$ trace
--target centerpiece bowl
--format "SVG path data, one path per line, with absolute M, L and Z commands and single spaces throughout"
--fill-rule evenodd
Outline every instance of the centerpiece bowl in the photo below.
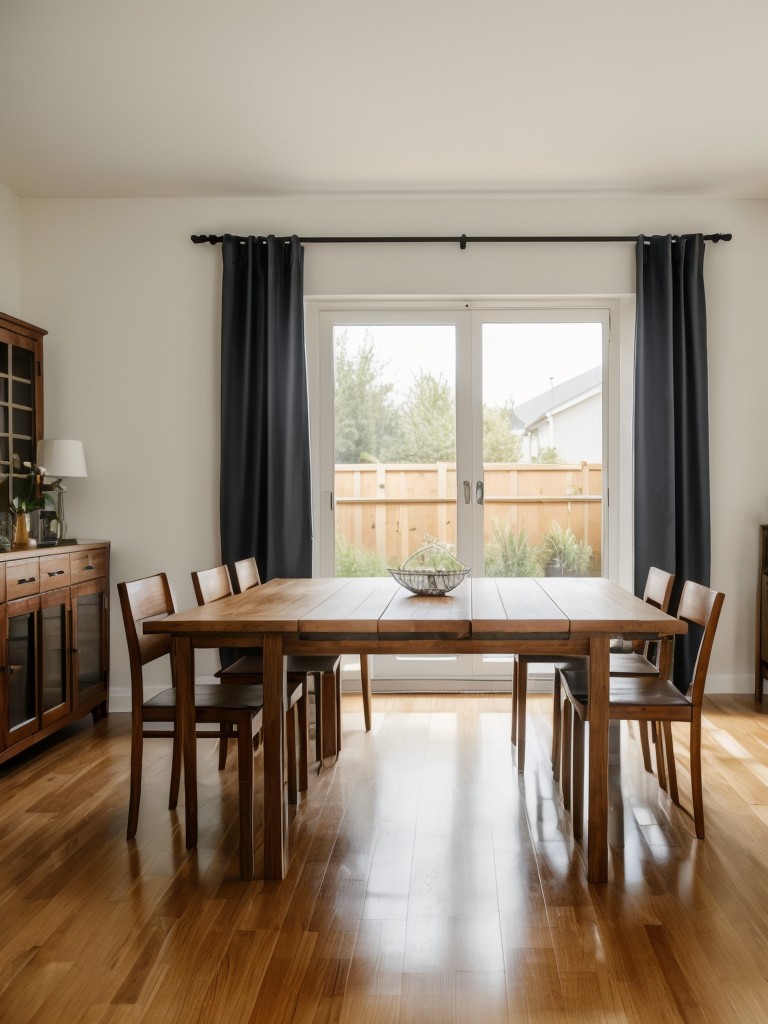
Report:
M 460 561 L 444 546 L 433 542 L 422 547 L 407 558 L 399 568 L 388 568 L 388 571 L 398 583 L 416 595 L 425 596 L 442 596 L 453 590 L 464 580 L 471 570 Z

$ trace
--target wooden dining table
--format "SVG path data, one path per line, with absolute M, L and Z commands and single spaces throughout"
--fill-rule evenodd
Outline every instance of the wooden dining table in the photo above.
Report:
M 186 843 L 188 850 L 197 846 L 197 777 L 194 708 L 194 649 L 205 647 L 262 647 L 263 655 L 264 878 L 284 879 L 289 859 L 287 809 L 284 791 L 284 714 L 285 656 L 291 654 L 551 654 L 553 662 L 576 655 L 589 657 L 590 721 L 588 800 L 587 873 L 589 882 L 605 882 L 608 877 L 608 750 L 609 648 L 610 638 L 659 639 L 666 651 L 675 634 L 686 632 L 686 625 L 603 578 L 468 578 L 447 596 L 414 596 L 390 578 L 338 578 L 278 579 L 216 602 L 144 624 L 145 633 L 170 633 L 176 665 L 178 720 L 183 751 Z

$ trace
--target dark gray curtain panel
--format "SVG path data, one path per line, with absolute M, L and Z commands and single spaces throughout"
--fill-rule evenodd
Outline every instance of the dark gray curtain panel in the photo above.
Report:
M 650 565 L 677 574 L 669 611 L 675 612 L 683 584 L 688 579 L 709 586 L 711 553 L 706 308 L 703 273 L 704 245 L 702 235 L 687 235 L 675 240 L 670 235 L 637 239 L 637 317 L 634 408 L 634 495 L 635 593 L 641 596 Z M 691 679 L 699 637 L 694 629 L 685 637 L 676 640 L 674 682 L 684 691 Z
M 298 238 L 254 237 L 242 238 L 226 235 L 223 241 L 223 279 L 222 302 L 220 512 L 222 560 L 228 563 L 255 555 L 262 579 L 311 576 L 312 560 L 309 425 L 303 311 L 303 250 Z

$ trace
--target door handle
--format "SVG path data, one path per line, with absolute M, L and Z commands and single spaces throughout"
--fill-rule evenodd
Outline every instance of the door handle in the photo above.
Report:
M 469 480 L 463 481 L 464 496 L 464 500 L 465 504 L 471 504 L 471 485 Z
M 484 484 L 482 480 L 476 481 L 476 500 L 477 504 L 482 505 L 484 502 Z

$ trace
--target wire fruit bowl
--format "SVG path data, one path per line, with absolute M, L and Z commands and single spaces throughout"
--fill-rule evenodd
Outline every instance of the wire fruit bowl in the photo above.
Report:
M 422 596 L 443 596 L 457 587 L 471 571 L 468 567 L 459 570 L 397 569 L 389 568 L 388 571 L 398 583 L 413 593 Z

